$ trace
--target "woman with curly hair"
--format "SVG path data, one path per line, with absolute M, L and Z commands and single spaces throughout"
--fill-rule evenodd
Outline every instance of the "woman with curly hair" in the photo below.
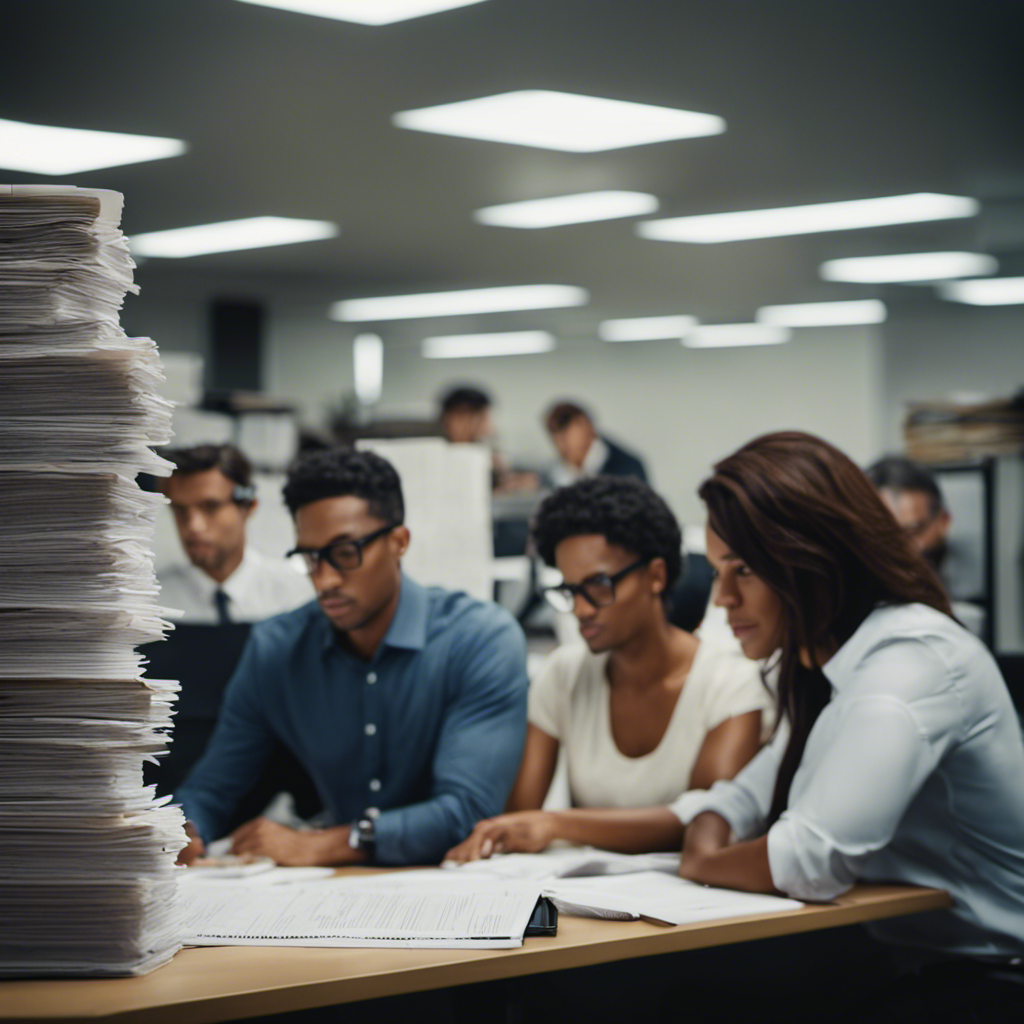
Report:
M 556 649 L 530 688 L 528 733 L 521 767 L 504 815 L 480 822 L 468 839 L 447 854 L 452 861 L 472 860 L 501 851 L 540 851 L 557 839 L 624 852 L 679 849 L 684 829 L 667 806 L 689 787 L 705 788 L 736 773 L 759 750 L 763 712 L 772 704 L 757 668 L 734 651 L 717 648 L 668 623 L 665 602 L 683 567 L 680 528 L 665 502 L 645 483 L 624 477 L 596 477 L 557 490 L 541 504 L 532 530 L 541 557 L 561 571 L 564 583 L 545 592 L 556 609 L 576 614 L 583 643 Z M 541 810 L 556 768 L 560 747 L 565 751 L 573 808 L 565 811 Z

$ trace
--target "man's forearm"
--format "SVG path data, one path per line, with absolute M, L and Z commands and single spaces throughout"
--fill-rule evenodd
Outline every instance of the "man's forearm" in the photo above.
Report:
M 636 853 L 677 850 L 683 838 L 683 826 L 677 817 L 666 808 L 655 807 L 640 809 L 576 809 L 549 812 L 552 816 L 555 838 L 623 853 Z
M 341 866 L 349 864 L 366 863 L 370 860 L 366 850 L 350 847 L 350 825 L 320 829 L 307 833 L 310 844 L 310 864 L 324 866 Z

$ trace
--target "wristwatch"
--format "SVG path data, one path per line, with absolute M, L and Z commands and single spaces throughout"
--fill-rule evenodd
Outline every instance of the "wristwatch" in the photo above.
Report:
M 372 807 L 367 809 L 350 825 L 349 846 L 354 849 L 362 850 L 368 853 L 370 860 L 374 857 L 376 845 L 376 837 L 375 822 L 380 813 L 378 808 Z

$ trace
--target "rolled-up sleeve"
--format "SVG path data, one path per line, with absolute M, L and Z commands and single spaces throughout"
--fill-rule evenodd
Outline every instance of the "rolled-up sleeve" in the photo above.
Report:
M 519 769 L 526 732 L 527 675 L 525 637 L 513 619 L 502 611 L 498 625 L 466 631 L 460 650 L 452 656 L 453 696 L 447 708 L 432 764 L 431 797 L 421 803 L 382 812 L 376 823 L 376 860 L 382 864 L 437 864 L 446 851 L 466 837 L 477 821 L 501 812 Z M 491 608 L 489 617 L 499 610 Z
M 717 813 L 729 823 L 734 834 L 741 839 L 753 837 L 762 831 L 769 812 L 776 779 L 789 734 L 788 728 L 783 724 L 770 744 L 765 747 L 731 780 L 719 780 L 708 790 L 691 790 L 684 794 L 669 808 L 685 826 L 700 814 L 709 811 Z
M 811 774 L 795 800 L 768 832 L 768 855 L 772 880 L 778 889 L 799 900 L 827 901 L 851 888 L 867 859 L 890 842 L 908 806 L 941 757 L 942 747 L 931 739 L 904 702 L 884 695 L 874 695 L 849 702 L 829 744 L 814 761 Z

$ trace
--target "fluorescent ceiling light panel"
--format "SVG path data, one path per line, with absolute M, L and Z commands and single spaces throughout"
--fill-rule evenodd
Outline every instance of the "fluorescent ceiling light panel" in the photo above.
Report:
M 134 235 L 129 238 L 129 247 L 133 255 L 164 258 L 183 258 L 214 253 L 268 247 L 335 237 L 339 232 L 338 226 L 332 222 L 268 216 L 264 216 Z
M 940 287 L 940 295 L 946 299 L 972 305 L 984 306 L 1024 304 L 1024 277 L 1015 277 L 953 282 Z
M 383 343 L 379 336 L 371 334 L 360 334 L 353 341 L 353 366 L 356 395 L 360 403 L 365 405 L 372 404 L 379 400 L 382 389 L 383 367 Z
M 434 13 L 477 4 L 485 0 L 240 0 L 242 2 L 326 18 L 368 25 L 385 25 L 411 19 Z
M 478 314 L 584 305 L 589 301 L 589 292 L 579 287 L 558 285 L 523 285 L 432 293 L 346 300 L 333 304 L 329 312 L 330 318 L 351 322 L 380 321 Z
M 430 337 L 423 340 L 422 353 L 425 358 L 435 359 L 484 357 L 535 354 L 551 351 L 555 346 L 555 340 L 550 333 L 542 331 L 521 331 L 513 332 Z
M 527 229 L 535 229 L 641 215 L 657 211 L 659 203 L 655 196 L 643 193 L 611 190 L 567 195 L 485 207 L 474 212 L 474 219 L 481 223 L 497 226 Z
M 820 268 L 820 275 L 824 280 L 854 283 L 891 283 L 936 281 L 991 274 L 998 270 L 998 260 L 988 255 L 966 252 L 927 252 L 921 253 L 840 259 L 824 262 Z
M 841 325 L 871 324 L 885 322 L 887 312 L 884 303 L 878 300 L 860 300 L 856 301 L 839 301 L 766 306 L 758 309 L 754 317 L 759 323 L 772 324 L 791 327 L 807 327 Z
M 690 348 L 702 348 L 735 347 L 782 344 L 791 340 L 792 332 L 787 328 L 781 326 L 756 323 L 740 323 L 736 324 L 702 325 L 694 328 L 681 340 L 684 346 Z
M 187 143 L 176 139 L 40 125 L 0 119 L 0 168 L 51 176 L 58 176 L 176 156 L 186 152 Z
M 638 224 L 636 230 L 641 236 L 659 240 L 705 244 L 875 227 L 889 225 L 969 217 L 979 212 L 980 204 L 973 198 L 927 193 L 770 209 L 662 219 Z
M 523 90 L 398 113 L 392 115 L 392 122 L 399 127 L 441 134 L 572 152 L 595 152 L 670 140 L 718 134 L 725 130 L 725 121 L 716 115 L 555 91 Z
M 598 331 L 599 337 L 608 342 L 626 342 L 665 339 L 679 340 L 698 323 L 696 317 L 685 315 L 619 319 L 603 321 L 599 324 Z

